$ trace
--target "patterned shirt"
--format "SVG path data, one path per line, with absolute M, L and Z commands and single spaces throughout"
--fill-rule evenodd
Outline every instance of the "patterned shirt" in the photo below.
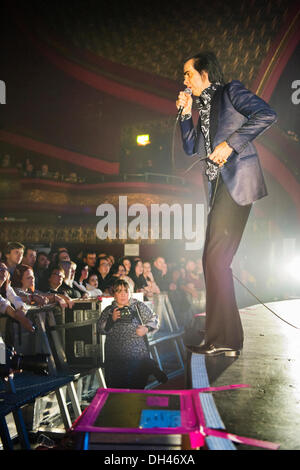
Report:
M 201 123 L 201 130 L 203 134 L 204 138 L 206 153 L 208 157 L 211 153 L 211 148 L 209 132 L 210 130 L 210 119 L 211 101 L 214 94 L 220 84 L 218 82 L 212 84 L 201 93 L 200 97 L 197 97 L 195 101 L 197 109 L 198 109 Z M 219 170 L 219 166 L 208 159 L 206 160 L 207 168 L 205 172 L 210 182 L 217 178 Z

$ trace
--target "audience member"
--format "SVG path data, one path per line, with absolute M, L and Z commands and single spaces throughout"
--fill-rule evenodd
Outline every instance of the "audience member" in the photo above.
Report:
M 37 254 L 36 250 L 30 247 L 26 247 L 24 251 L 23 260 L 22 258 L 22 263 L 30 266 L 33 267 L 36 261 Z
M 22 262 L 25 247 L 24 246 L 24 245 L 18 242 L 12 242 L 8 243 L 4 252 L 5 262 L 6 265 L 11 276 L 13 274 L 16 267 L 16 266 Z
M 58 289 L 58 293 L 65 295 L 66 295 L 72 299 L 78 299 L 82 297 L 80 291 L 75 288 L 74 289 L 73 282 L 76 269 L 76 265 L 74 262 L 65 260 L 67 261 L 62 261 L 59 263 L 59 267 L 63 269 L 64 273 L 64 279 L 61 285 Z
M 102 292 L 98 287 L 98 277 L 96 273 L 89 273 L 88 276 L 87 280 L 86 287 L 92 298 L 93 297 L 94 298 L 95 297 L 102 296 L 103 293 Z
M 43 287 L 44 287 L 47 280 L 48 266 L 49 268 L 50 261 L 46 252 L 38 252 L 37 254 L 36 261 L 33 267 L 34 269 L 36 288 L 41 291 Z
M 88 250 L 83 254 L 82 261 L 87 264 L 89 268 L 89 272 L 95 270 L 96 266 L 97 256 L 95 251 L 93 250 Z
M 74 303 L 67 293 L 61 292 L 59 290 L 62 285 L 65 275 L 64 270 L 60 267 L 53 267 L 53 266 L 49 268 L 48 274 L 48 278 L 44 288 L 43 287 L 43 292 L 53 294 L 57 294 L 58 300 L 62 299 L 64 301 L 68 308 L 72 309 Z M 62 307 L 66 305 L 61 304 Z
M 96 267 L 96 271 L 95 271 L 98 277 L 98 285 L 103 294 L 109 294 L 109 290 L 112 284 L 112 282 L 111 277 L 109 273 L 110 269 L 110 265 L 109 261 L 107 257 L 102 256 L 97 258 Z
M 67 250 L 65 249 L 61 249 L 57 254 L 57 264 L 58 264 L 64 261 L 68 261 L 71 262 L 71 259 L 69 254 Z
M 168 271 L 167 263 L 166 263 L 164 258 L 160 256 L 156 257 L 153 263 L 152 269 L 152 273 L 155 281 L 161 291 L 168 291 L 170 282 L 169 276 L 167 271 Z
M 78 177 L 76 173 L 74 172 L 70 172 L 68 176 L 64 178 L 64 180 L 65 182 L 76 183 L 78 182 Z
M 24 174 L 25 177 L 34 178 L 36 176 L 36 172 L 32 163 L 28 160 L 26 163 Z
M 49 171 L 49 169 L 48 164 L 42 164 L 41 168 L 42 169 L 37 171 L 36 176 L 39 178 L 44 178 L 48 179 L 52 177 L 52 175 Z
M 187 298 L 189 302 L 194 313 L 199 313 L 204 311 L 205 305 L 205 291 L 204 276 L 202 272 L 202 276 L 196 272 L 196 263 L 192 260 L 187 260 L 185 268 L 186 274 L 185 280 L 181 284 L 181 289 L 187 294 Z
M 15 308 L 8 299 L 0 295 L 0 315 L 8 315 L 12 319 L 18 322 L 28 331 L 32 333 L 35 331 L 31 321 L 27 318 L 25 313 L 22 308 Z M 6 283 L 9 278 L 9 273 L 7 268 L 4 263 L 0 263 L 0 289 Z M 4 339 L 8 347 L 13 346 L 12 338 L 8 337 L 5 335 Z
M 111 280 L 112 282 L 110 287 L 110 291 L 111 295 L 113 292 L 113 288 L 114 282 L 118 280 L 118 279 L 122 279 L 126 281 L 128 284 L 130 293 L 134 293 L 134 282 L 130 277 L 126 275 L 126 269 L 123 263 L 121 262 L 117 262 L 111 267 L 110 272 Z
M 15 269 L 13 274 L 11 278 L 11 284 L 18 296 L 26 303 L 30 305 L 45 306 L 50 300 L 45 296 L 35 291 L 35 282 L 34 273 L 32 267 L 28 265 L 23 264 L 19 264 Z
M 129 298 L 129 288 L 126 282 L 122 280 L 118 280 L 114 286 L 114 302 L 103 310 L 98 325 L 98 331 L 102 334 L 106 334 L 105 349 L 105 378 L 108 387 L 120 388 L 142 389 L 147 385 L 148 378 L 151 374 L 155 375 L 159 380 L 163 382 L 167 380 L 167 376 L 159 369 L 155 362 L 151 360 L 146 335 L 150 331 L 157 331 L 159 324 L 158 316 L 147 307 L 145 303 Z
M 143 263 L 143 267 L 144 269 L 143 274 L 147 282 L 149 288 L 153 295 L 154 294 L 159 294 L 160 292 L 160 290 L 154 279 L 151 268 L 151 263 L 149 262 L 145 262 Z
M 133 281 L 135 286 L 134 289 L 135 292 L 145 292 L 145 288 L 148 286 L 145 278 L 143 275 L 143 264 L 141 260 L 137 259 L 132 262 L 130 271 L 129 276 Z
M 120 260 L 125 267 L 126 271 L 126 275 L 128 276 L 131 268 L 131 261 L 129 257 L 122 257 L 124 258 L 120 258 L 122 259 Z
M 80 294 L 86 298 L 87 297 L 91 297 L 90 293 L 89 292 L 86 287 L 86 281 L 88 277 L 89 273 L 89 270 L 88 265 L 80 263 L 77 266 L 73 283 L 73 287 L 78 290 Z
M 2 158 L 1 165 L 2 168 L 9 168 L 11 165 L 11 158 L 9 154 L 5 154 Z

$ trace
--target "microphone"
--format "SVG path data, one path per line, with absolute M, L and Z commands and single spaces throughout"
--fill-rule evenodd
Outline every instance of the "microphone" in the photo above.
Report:
M 176 121 L 178 121 L 181 116 L 182 112 L 184 108 L 181 105 L 179 109 L 178 108 L 177 118 L 176 116 Z M 192 91 L 191 89 L 187 87 L 184 91 L 187 95 L 192 95 Z

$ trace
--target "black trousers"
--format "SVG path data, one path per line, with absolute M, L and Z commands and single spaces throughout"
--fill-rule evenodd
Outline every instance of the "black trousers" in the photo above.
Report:
M 240 206 L 232 199 L 220 175 L 212 193 L 214 201 L 208 216 L 205 242 L 203 254 L 203 266 L 206 288 L 206 313 L 205 342 L 219 347 L 223 346 L 238 349 L 243 348 L 243 329 L 235 297 L 234 286 L 231 265 L 234 256 L 239 246 L 250 212 L 252 205 Z

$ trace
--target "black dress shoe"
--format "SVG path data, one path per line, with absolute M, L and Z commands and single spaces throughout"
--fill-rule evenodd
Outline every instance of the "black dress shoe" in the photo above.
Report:
M 212 344 L 211 345 L 203 344 L 205 345 L 200 344 L 202 345 L 194 346 L 187 346 L 187 348 L 190 352 L 200 354 L 205 354 L 203 355 L 214 357 L 212 356 L 224 355 L 230 357 L 234 357 L 240 355 L 240 350 L 233 349 L 228 347 L 217 347 Z

